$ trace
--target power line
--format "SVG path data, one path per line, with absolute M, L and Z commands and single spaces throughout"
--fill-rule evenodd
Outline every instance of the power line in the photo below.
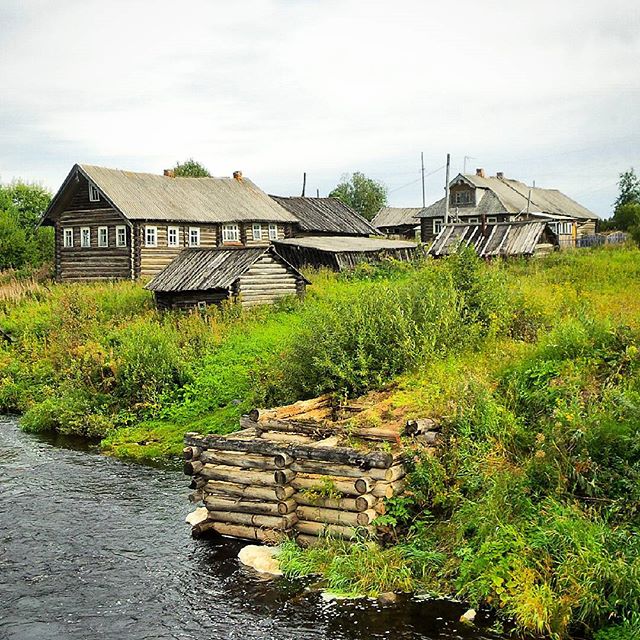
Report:
M 396 188 L 389 190 L 389 193 L 392 193 L 410 186 L 414 185 L 422 180 L 422 175 L 419 178 Z M 442 165 L 442 166 L 425 174 L 424 176 L 425 178 L 433 175 L 444 169 L 446 165 Z

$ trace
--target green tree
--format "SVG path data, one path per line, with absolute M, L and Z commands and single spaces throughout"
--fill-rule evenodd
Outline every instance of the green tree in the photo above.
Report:
M 178 162 L 173 169 L 174 175 L 177 177 L 212 177 L 210 173 L 203 165 L 191 158 L 182 163 Z
M 40 219 L 50 203 L 52 196 L 51 192 L 39 184 L 33 183 L 28 183 L 18 180 L 1 188 L 9 199 L 16 211 L 18 222 L 28 235 L 34 233 Z
M 0 185 L 0 269 L 21 269 L 25 267 L 38 267 L 54 258 L 54 238 L 53 229 L 38 227 L 38 223 L 51 200 L 51 193 L 40 185 L 19 180 L 5 185 Z
M 30 248 L 24 229 L 20 225 L 14 212 L 10 210 L 0 211 L 0 269 L 20 268 L 27 262 Z
M 387 204 L 387 189 L 385 185 L 378 181 L 367 177 L 361 172 L 355 172 L 350 176 L 346 174 L 342 176 L 341 181 L 330 193 L 330 197 L 336 197 L 355 210 L 369 220 L 373 218 L 380 208 Z
M 640 179 L 635 173 L 633 166 L 631 169 L 620 174 L 618 184 L 619 190 L 619 194 L 614 204 L 614 217 L 619 208 L 629 204 L 640 204 Z

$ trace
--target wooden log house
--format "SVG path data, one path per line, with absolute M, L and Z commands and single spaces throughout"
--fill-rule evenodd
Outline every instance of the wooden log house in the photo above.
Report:
M 76 163 L 44 214 L 41 224 L 55 227 L 55 276 L 60 281 L 76 281 L 104 279 L 134 279 L 156 275 L 187 247 L 195 248 L 268 246 L 271 241 L 291 236 L 298 220 L 238 171 L 232 178 L 175 178 L 169 170 L 163 175 L 131 172 Z
M 484 224 L 491 225 L 507 222 L 530 220 L 540 220 L 548 223 L 557 238 L 560 247 L 575 247 L 578 239 L 594 233 L 598 216 L 574 200 L 556 189 L 547 189 L 527 185 L 517 180 L 508 178 L 500 171 L 494 176 L 486 176 L 484 169 L 478 168 L 475 174 L 459 174 L 450 182 L 449 205 L 449 223 L 475 225 Z M 417 213 L 420 222 L 422 243 L 431 243 L 442 230 L 445 223 L 445 199 L 443 198 Z
M 271 303 L 278 299 L 293 295 L 303 297 L 308 280 L 298 271 L 277 254 L 273 246 L 265 247 L 186 249 L 145 286 L 153 292 L 158 306 L 165 309 L 176 309 L 201 308 L 228 300 L 239 300 L 243 306 L 250 306 Z

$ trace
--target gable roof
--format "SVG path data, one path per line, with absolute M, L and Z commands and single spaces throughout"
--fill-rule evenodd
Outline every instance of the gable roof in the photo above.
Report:
M 357 212 L 337 198 L 331 197 L 322 198 L 300 197 L 287 197 L 270 195 L 270 197 L 295 217 L 299 222 L 300 230 L 308 232 L 331 233 L 358 235 L 377 235 L 378 233 L 374 226 Z
M 583 220 L 594 220 L 599 218 L 597 215 L 556 189 L 546 189 L 535 187 L 530 187 L 524 183 L 512 179 L 493 177 L 484 177 L 466 174 L 460 174 L 449 183 L 453 185 L 463 182 L 483 192 L 475 207 L 460 207 L 460 213 L 464 215 L 478 215 L 505 212 L 515 214 L 525 212 L 529 205 L 530 212 L 537 212 L 567 216 Z M 444 215 L 445 200 L 443 198 L 424 210 L 419 217 L 436 217 Z M 528 205 L 529 193 L 531 199 Z M 490 199 L 485 201 L 490 193 Z
M 268 247 L 244 248 L 186 248 L 144 287 L 149 290 L 159 292 L 192 291 L 199 291 L 213 289 L 227 289 L 259 259 L 268 252 L 278 261 L 284 264 L 292 271 L 306 282 L 308 282 L 301 273 L 275 252 L 273 246 Z
M 370 223 L 378 229 L 387 227 L 406 226 L 417 226 L 419 223 L 418 216 L 424 209 L 420 207 L 414 208 L 382 207 Z
M 492 257 L 526 256 L 535 254 L 536 247 L 546 235 L 553 240 L 553 244 L 557 244 L 556 237 L 546 223 L 541 221 L 527 221 L 523 222 L 503 222 L 485 226 L 486 235 L 482 235 L 482 224 L 451 224 L 445 225 L 431 246 L 428 253 L 435 257 L 450 255 L 455 252 L 461 247 L 467 246 L 473 247 L 478 255 L 485 258 Z
M 296 223 L 296 218 L 280 206 L 248 179 L 171 177 L 160 175 L 119 170 L 77 163 L 73 168 L 42 218 L 50 219 L 60 208 L 66 190 L 78 174 L 83 175 L 98 188 L 107 201 L 128 220 L 152 220 L 213 223 L 246 221 Z

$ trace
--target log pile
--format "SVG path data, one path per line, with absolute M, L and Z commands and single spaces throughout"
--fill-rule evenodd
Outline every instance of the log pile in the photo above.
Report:
M 184 472 L 192 477 L 190 501 L 206 506 L 207 513 L 192 528 L 193 535 L 198 536 L 210 531 L 223 535 L 275 543 L 286 537 L 296 537 L 301 544 L 312 545 L 322 534 L 349 540 L 375 534 L 377 516 L 384 513 L 384 500 L 402 493 L 405 473 L 398 430 L 381 427 L 356 427 L 349 420 L 349 415 L 358 409 L 354 407 L 346 408 L 347 415 L 337 416 L 328 395 L 315 399 L 276 409 L 254 410 L 241 419 L 242 430 L 227 436 L 188 433 L 185 438 Z M 420 420 L 407 423 L 404 434 L 422 438 L 428 432 L 430 441 L 437 439 L 434 422 Z

